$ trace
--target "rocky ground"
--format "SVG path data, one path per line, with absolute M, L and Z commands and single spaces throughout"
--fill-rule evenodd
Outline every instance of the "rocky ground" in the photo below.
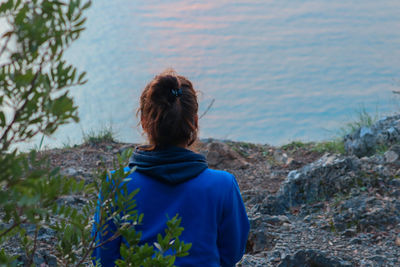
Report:
M 247 254 L 238 266 L 400 266 L 400 186 L 399 171 L 400 161 L 394 159 L 394 152 L 391 148 L 384 154 L 360 158 L 350 155 L 341 155 L 315 150 L 312 145 L 305 145 L 301 147 L 297 144 L 276 148 L 268 146 L 229 142 L 216 142 L 210 141 L 202 146 L 209 149 L 207 153 L 225 155 L 224 157 L 211 157 L 217 159 L 224 158 L 222 162 L 210 161 L 215 167 L 225 169 L 235 174 L 238 179 L 251 223 L 251 230 L 247 247 Z M 396 150 L 397 145 L 391 147 Z
M 207 157 L 210 167 L 230 171 L 237 178 L 248 213 L 251 225 L 246 254 L 238 266 L 387 266 L 400 266 L 400 145 L 400 115 L 380 120 L 377 124 L 359 130 L 345 138 L 346 153 L 337 155 L 336 150 L 314 144 L 305 144 L 297 142 L 281 147 L 209 139 L 203 140 L 196 145 L 195 149 Z M 102 143 L 94 145 L 87 144 L 71 148 L 56 149 L 45 151 L 54 166 L 59 166 L 64 174 L 89 181 L 96 167 L 103 162 L 111 166 L 117 154 L 135 145 L 118 143 Z M 35 259 L 36 264 L 55 265 L 56 260 L 47 247 L 51 239 L 51 232 L 44 231 L 40 250 L 42 254 Z M 63 200 L 77 206 L 85 202 L 85 198 L 73 197 Z

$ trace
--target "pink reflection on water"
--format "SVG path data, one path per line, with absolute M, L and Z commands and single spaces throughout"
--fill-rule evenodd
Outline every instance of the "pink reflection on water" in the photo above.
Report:
M 230 2 L 228 1 L 211 1 L 207 2 L 203 1 L 199 2 L 200 1 L 173 1 L 176 3 L 165 3 L 167 2 L 162 3 L 159 1 L 146 1 L 144 5 L 140 8 L 144 10 L 151 9 L 155 11 L 158 11 L 160 15 L 165 17 L 160 17 L 162 18 L 169 17 L 169 14 L 179 14 L 183 12 L 196 11 L 200 10 L 205 11 L 213 9 L 219 6 L 225 2 Z
M 213 29 L 214 30 L 220 28 L 224 28 L 228 26 L 230 24 L 220 24 L 218 25 L 210 23 L 199 23 L 183 21 L 154 21 L 156 22 L 143 23 L 143 25 L 162 28 L 175 28 L 180 29 L 201 30 L 209 30 Z

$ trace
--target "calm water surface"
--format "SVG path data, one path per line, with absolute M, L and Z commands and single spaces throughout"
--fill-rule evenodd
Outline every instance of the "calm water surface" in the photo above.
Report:
M 281 144 L 293 140 L 321 140 L 329 138 L 362 106 L 374 113 L 377 108 L 382 115 L 394 110 L 392 90 L 398 89 L 400 76 L 400 0 L 365 0 L 343 1 L 317 0 L 241 1 L 221 0 L 183 1 L 115 0 L 111 1 L 95 1 L 88 13 L 87 30 L 68 52 L 67 57 L 81 69 L 88 72 L 89 81 L 84 87 L 75 89 L 71 92 L 79 106 L 81 123 L 62 127 L 48 143 L 79 143 L 82 137 L 82 131 L 96 130 L 111 123 L 121 141 L 140 142 L 142 138 L 136 126 L 135 110 L 141 90 L 154 75 L 168 67 L 172 67 L 193 81 L 196 89 L 200 91 L 200 114 L 215 99 L 212 109 L 200 120 L 200 136 L 275 144 Z

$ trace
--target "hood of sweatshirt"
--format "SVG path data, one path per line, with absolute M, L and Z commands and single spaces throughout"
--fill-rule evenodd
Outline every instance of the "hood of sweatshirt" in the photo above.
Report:
M 208 167 L 206 159 L 203 155 L 199 154 L 187 149 L 179 147 L 172 146 L 152 151 L 144 151 L 136 148 L 129 161 L 129 168 L 133 168 L 136 167 L 136 171 L 166 183 L 173 184 L 178 184 L 196 177 Z

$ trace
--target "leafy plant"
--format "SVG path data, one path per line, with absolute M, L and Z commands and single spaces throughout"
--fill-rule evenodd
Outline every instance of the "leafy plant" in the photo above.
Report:
M 57 264 L 63 266 L 82 266 L 90 260 L 92 250 L 101 245 L 97 240 L 97 233 L 92 233 L 92 224 L 96 223 L 96 228 L 106 232 L 108 220 L 113 220 L 118 226 L 112 237 L 125 237 L 130 247 L 121 247 L 121 254 L 131 250 L 139 252 L 145 250 L 146 254 L 138 254 L 140 259 L 135 264 L 158 258 L 159 262 L 168 266 L 172 265 L 176 256 L 185 256 L 190 246 L 178 239 L 182 231 L 179 218 L 175 217 L 168 223 L 165 236 L 160 238 L 157 246 L 139 246 L 131 239 L 136 233 L 134 227 L 141 220 L 135 209 L 134 194 L 127 194 L 124 184 L 127 173 L 124 170 L 128 154 L 119 157 L 115 173 L 111 174 L 103 165 L 99 170 L 97 182 L 85 185 L 85 181 L 61 175 L 58 168 L 51 167 L 48 158 L 42 153 L 35 151 L 20 153 L 17 148 L 18 143 L 29 141 L 36 136 L 51 135 L 63 124 L 79 120 L 76 106 L 69 94 L 69 88 L 85 84 L 85 72 L 80 72 L 64 60 L 63 54 L 72 42 L 78 39 L 84 28 L 85 21 L 84 12 L 91 5 L 90 1 L 70 0 L 7 0 L 0 3 L 0 15 L 7 23 L 7 30 L 2 36 L 0 44 L 0 226 L 0 265 L 10 266 L 21 265 L 32 266 L 43 244 L 50 242 L 56 247 Z M 74 198 L 92 196 L 85 205 L 75 205 L 67 201 L 68 197 Z M 53 232 L 51 240 L 40 239 L 42 231 Z M 127 257 L 124 261 L 118 261 L 120 265 L 133 265 L 132 258 Z M 92 218 L 96 206 L 99 213 L 97 222 L 93 222 Z M 161 253 L 170 247 L 175 251 L 168 256 Z M 12 250 L 16 243 L 23 255 Z M 102 198 L 97 203 L 96 196 L 102 192 Z M 102 242 L 111 242 L 110 238 Z
M 57 169 L 50 168 L 47 160 L 33 151 L 29 153 L 19 153 L 15 145 L 30 140 L 39 134 L 49 135 L 55 132 L 58 127 L 71 121 L 78 121 L 77 109 L 68 93 L 68 87 L 83 85 L 86 81 L 84 72 L 80 73 L 63 59 L 64 50 L 81 35 L 86 18 L 81 13 L 90 6 L 90 1 L 83 4 L 78 1 L 15 1 L 9 0 L 0 4 L 0 15 L 7 23 L 7 31 L 3 34 L 0 56 L 3 60 L 0 66 L 0 193 L 0 218 L 2 225 L 0 232 L 0 244 L 16 236 L 25 254 L 24 263 L 31 266 L 38 247 L 38 234 L 40 230 L 51 223 L 51 211 L 57 208 L 54 202 L 61 196 L 81 192 L 84 188 L 84 183 L 60 176 Z M 1 264 L 11 265 L 15 263 L 15 257 L 10 258 L 3 248 L 0 253 Z M 27 229 L 34 229 L 33 233 L 28 233 Z

